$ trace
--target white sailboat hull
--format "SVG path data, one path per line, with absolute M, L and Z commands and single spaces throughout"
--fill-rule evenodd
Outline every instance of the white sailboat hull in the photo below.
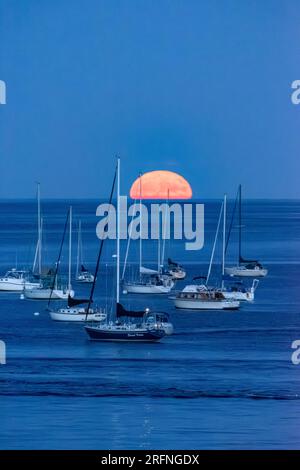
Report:
M 184 299 L 176 298 L 174 301 L 175 307 L 179 309 L 198 310 L 234 310 L 239 308 L 240 304 L 238 301 L 222 300 L 211 300 L 189 299 Z
M 268 274 L 268 270 L 263 268 L 258 268 L 248 269 L 242 266 L 237 266 L 235 267 L 231 267 L 225 268 L 225 271 L 227 275 L 238 277 L 264 277 Z
M 170 292 L 173 286 L 153 285 L 143 284 L 125 283 L 123 287 L 125 292 L 129 293 L 140 294 L 166 294 Z
M 91 274 L 87 275 L 78 275 L 76 279 L 76 282 L 83 283 L 93 283 L 94 281 L 94 276 Z
M 68 290 L 54 289 L 51 295 L 51 289 L 36 288 L 34 289 L 25 289 L 24 291 L 24 295 L 26 299 L 35 300 L 49 300 L 51 296 L 51 300 L 67 300 L 69 295 L 72 297 L 74 296 L 74 291 L 72 290 Z
M 142 327 L 138 328 L 134 325 L 111 325 L 103 324 L 105 325 L 93 326 L 89 325 L 85 326 L 85 328 L 91 340 L 98 341 L 131 342 L 151 342 L 158 341 L 164 337 L 166 332 L 161 328 L 156 328 L 150 329 Z
M 225 299 L 229 300 L 246 301 L 253 301 L 254 299 L 254 292 L 249 292 L 251 291 L 246 292 L 242 292 L 236 291 L 237 292 L 228 291 L 224 291 L 223 289 L 222 293 L 225 298 Z
M 13 292 L 22 292 L 26 287 L 26 289 L 37 288 L 39 285 L 39 283 L 34 283 L 26 281 L 23 279 L 17 279 L 1 278 L 0 281 L 0 291 Z
M 55 321 L 72 322 L 84 322 L 88 320 L 89 322 L 93 321 L 94 322 L 100 322 L 105 320 L 107 316 L 106 314 L 101 312 L 89 313 L 88 318 L 84 309 L 69 308 L 71 309 L 65 308 L 67 309 L 61 309 L 57 311 L 49 311 L 51 319 Z

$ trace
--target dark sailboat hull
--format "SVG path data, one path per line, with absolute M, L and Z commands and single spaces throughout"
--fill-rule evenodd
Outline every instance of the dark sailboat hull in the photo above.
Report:
M 120 341 L 129 342 L 154 342 L 158 341 L 165 336 L 165 332 L 162 330 L 141 330 L 137 331 L 131 330 L 118 330 L 106 330 L 91 326 L 84 326 L 88 334 L 90 339 L 96 341 L 111 341 L 122 342 Z

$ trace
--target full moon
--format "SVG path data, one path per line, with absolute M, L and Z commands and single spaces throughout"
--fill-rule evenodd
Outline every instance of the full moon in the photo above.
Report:
M 180 175 L 174 172 L 162 170 L 158 170 L 145 173 L 135 180 L 130 189 L 130 197 L 133 199 L 190 199 L 192 196 L 192 190 L 190 184 Z

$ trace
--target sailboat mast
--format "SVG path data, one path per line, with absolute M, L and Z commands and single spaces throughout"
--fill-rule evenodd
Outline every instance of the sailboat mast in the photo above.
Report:
M 162 268 L 164 267 L 165 253 L 166 236 L 167 220 L 167 214 L 169 199 L 169 189 L 168 187 L 167 195 L 166 206 L 166 210 L 164 214 L 163 223 L 163 231 L 162 250 L 161 261 L 160 263 Z
M 69 292 L 71 289 L 71 269 L 72 245 L 72 206 L 70 206 L 69 213 L 69 257 L 68 276 L 68 286 Z
M 70 211 L 68 211 L 67 216 L 65 222 L 64 228 L 63 235 L 60 246 L 58 258 L 56 264 L 55 271 L 52 284 L 51 286 L 51 290 L 48 302 L 48 309 L 52 298 L 52 296 L 54 288 L 57 288 L 57 284 L 58 268 L 59 268 L 62 251 L 64 244 L 65 237 L 68 225 L 69 218 L 70 214 Z
M 90 309 L 91 304 L 93 300 L 93 297 L 97 279 L 102 251 L 104 243 L 104 236 L 103 238 L 102 236 L 101 241 L 99 248 L 96 264 L 94 275 L 94 278 L 90 293 L 89 302 L 87 307 L 85 320 L 87 320 Z M 114 173 L 114 175 L 113 182 L 110 195 L 109 202 L 109 208 L 111 205 L 114 192 L 117 173 L 117 166 Z
M 242 234 L 242 200 L 241 183 L 239 186 L 239 263 L 241 262 L 242 256 L 241 252 Z
M 41 241 L 41 213 L 40 194 L 40 183 L 37 183 L 37 190 L 38 210 L 38 273 L 40 276 L 42 271 L 41 262 L 42 264 L 41 255 L 41 248 L 42 250 Z
M 132 235 L 132 222 L 134 218 L 136 209 L 136 198 L 134 201 L 134 207 L 131 219 L 128 240 L 127 244 L 126 251 L 123 268 L 121 279 L 123 281 L 124 279 L 127 266 L 128 255 L 129 253 L 130 243 Z
M 140 232 L 139 249 L 139 277 L 141 277 L 142 258 L 142 174 L 140 174 L 140 201 L 139 205 L 140 213 Z
M 79 267 L 81 260 L 81 219 L 78 224 L 78 233 L 77 248 L 77 252 L 76 269 L 76 278 L 78 277 L 79 273 Z
M 223 211 L 223 235 L 222 254 L 222 289 L 224 286 L 224 282 L 223 278 L 225 273 L 225 261 L 226 241 L 226 218 L 227 200 L 227 196 L 228 195 L 224 194 Z
M 160 238 L 160 231 L 161 233 L 160 227 L 161 229 L 160 222 L 160 217 L 158 220 L 158 267 L 157 269 L 159 274 L 160 272 L 161 267 L 160 250 L 160 245 L 161 247 Z
M 117 304 L 119 303 L 120 295 L 120 158 L 118 158 L 117 161 L 117 278 L 116 283 L 117 281 L 116 292 L 116 300 Z
M 41 217 L 40 196 L 40 183 L 37 183 L 37 224 L 38 238 L 36 246 L 34 259 L 32 269 L 32 271 L 34 274 L 37 267 L 39 276 L 41 276 L 41 242 L 42 238 Z

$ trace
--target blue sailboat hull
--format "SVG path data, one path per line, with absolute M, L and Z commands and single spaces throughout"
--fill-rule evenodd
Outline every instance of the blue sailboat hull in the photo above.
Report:
M 131 330 L 106 330 L 91 326 L 84 326 L 88 334 L 90 339 L 96 341 L 108 341 L 141 342 L 153 342 L 158 341 L 165 336 L 165 332 L 162 330 L 141 330 L 137 331 Z

